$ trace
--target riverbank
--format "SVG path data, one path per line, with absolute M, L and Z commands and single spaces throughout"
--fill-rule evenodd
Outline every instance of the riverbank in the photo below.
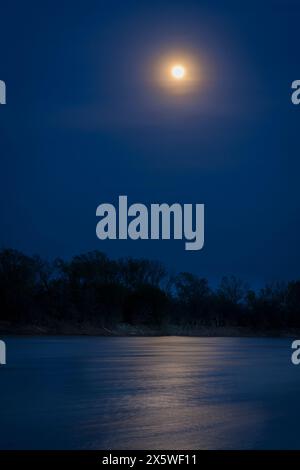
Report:
M 24 336 L 62 335 L 71 336 L 75 335 L 92 336 L 114 336 L 118 337 L 140 336 L 144 337 L 161 336 L 185 336 L 208 337 L 291 337 L 300 338 L 300 329 L 290 329 L 280 330 L 276 329 L 264 330 L 259 330 L 243 327 L 212 327 L 198 326 L 194 327 L 181 325 L 166 325 L 160 328 L 145 326 L 135 326 L 124 323 L 121 323 L 113 328 L 107 328 L 87 323 L 69 323 L 61 322 L 54 325 L 43 326 L 30 324 L 24 325 L 14 325 L 8 322 L 0 322 L 0 335 L 20 335 Z

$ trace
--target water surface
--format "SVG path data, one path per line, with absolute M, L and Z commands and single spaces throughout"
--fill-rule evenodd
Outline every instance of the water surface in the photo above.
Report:
M 205 338 L 169 337 L 145 338 L 77 337 L 43 337 L 39 338 L 7 338 L 7 366 L 0 366 L 0 449 L 253 449 L 300 448 L 300 368 L 291 364 L 291 339 Z

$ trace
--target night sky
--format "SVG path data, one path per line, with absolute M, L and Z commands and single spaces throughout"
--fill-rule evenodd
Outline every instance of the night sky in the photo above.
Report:
M 291 104 L 291 81 L 300 78 L 299 43 L 300 2 L 294 1 L 142 1 L 86 1 L 2 2 L 0 9 L 0 77 L 7 85 L 7 106 L 0 106 L 0 245 L 48 257 L 66 257 L 95 249 L 101 250 L 113 257 L 126 256 L 147 257 L 163 261 L 173 271 L 191 271 L 207 277 L 213 282 L 225 274 L 234 274 L 254 284 L 277 279 L 300 278 L 300 229 L 299 140 L 300 108 Z M 130 203 L 205 203 L 205 247 L 202 251 L 186 252 L 182 241 L 101 241 L 96 238 L 96 207 L 103 202 L 117 203 L 117 197 L 122 194 L 128 195 Z M 197 58 L 204 77 L 197 90 L 185 97 L 172 96 L 157 86 L 153 77 L 155 60 L 174 51 L 183 51 Z

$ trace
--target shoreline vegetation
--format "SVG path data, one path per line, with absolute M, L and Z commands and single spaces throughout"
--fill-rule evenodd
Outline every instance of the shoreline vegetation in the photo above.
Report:
M 50 335 L 125 336 L 209 336 L 238 337 L 300 337 L 300 281 L 274 282 L 254 291 L 245 283 L 234 276 L 224 276 L 216 290 L 210 287 L 207 279 L 186 272 L 170 275 L 160 262 L 143 259 L 126 258 L 111 260 L 103 252 L 95 251 L 73 257 L 69 262 L 59 259 L 49 262 L 37 256 L 29 256 L 12 249 L 2 249 L 0 253 L 0 335 Z
M 8 322 L 0 322 L 0 335 L 5 336 L 20 336 L 24 337 L 41 336 L 83 336 L 90 337 L 94 336 L 105 337 L 164 337 L 172 336 L 185 337 L 229 337 L 250 338 L 300 338 L 300 328 L 289 329 L 285 330 L 258 330 L 240 327 L 218 327 L 214 328 L 210 327 L 199 327 L 196 329 L 170 327 L 166 329 L 157 329 L 149 327 L 134 327 L 131 325 L 123 323 L 112 329 L 96 326 L 92 324 L 60 324 L 52 327 L 32 325 L 20 325 L 16 326 Z

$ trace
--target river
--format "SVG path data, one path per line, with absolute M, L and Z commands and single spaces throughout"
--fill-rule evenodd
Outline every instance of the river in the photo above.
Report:
M 253 338 L 132 337 L 34 337 L 22 338 L 10 337 L 5 339 L 7 347 L 7 365 L 0 366 L 0 449 L 238 449 L 300 449 L 300 367 L 291 364 L 291 339 Z

